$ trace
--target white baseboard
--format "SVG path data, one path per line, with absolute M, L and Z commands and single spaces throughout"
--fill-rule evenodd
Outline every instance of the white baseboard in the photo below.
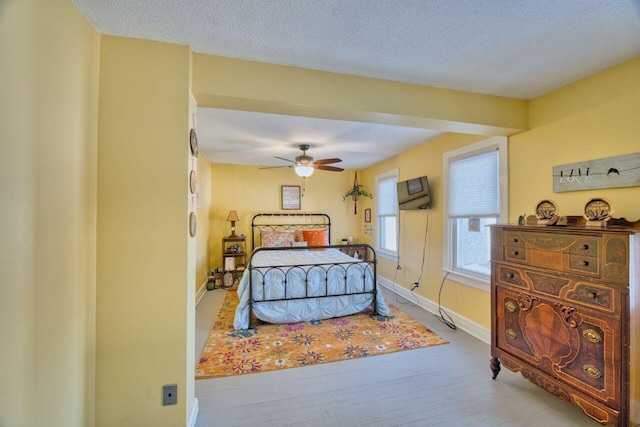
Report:
M 434 314 L 438 314 L 438 307 L 437 303 L 422 296 L 414 293 L 405 288 L 400 285 L 395 284 L 390 280 L 378 275 L 378 284 L 401 297 L 412 301 L 416 300 L 420 307 Z M 476 323 L 461 315 L 447 309 L 447 314 L 449 314 L 454 321 L 457 327 L 485 343 L 490 345 L 491 341 L 491 334 L 490 330 Z
M 187 427 L 195 427 L 199 410 L 199 406 L 198 399 L 194 397 L 194 401 L 190 415 L 188 420 Z
M 207 291 L 207 290 L 206 286 L 207 282 L 206 280 L 201 287 L 200 287 L 195 296 L 195 305 L 197 306 L 204 295 Z

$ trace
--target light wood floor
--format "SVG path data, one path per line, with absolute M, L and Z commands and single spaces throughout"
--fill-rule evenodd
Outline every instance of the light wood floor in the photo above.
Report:
M 570 406 L 530 383 L 521 376 L 503 368 L 496 380 L 491 379 L 489 346 L 461 331 L 452 331 L 423 309 L 400 303 L 393 294 L 385 292 L 387 300 L 448 340 L 449 344 L 342 362 L 247 375 L 196 381 L 195 393 L 200 403 L 196 427 L 229 426 L 447 426 L 578 426 L 587 427 L 600 425 L 587 417 L 576 407 Z M 196 311 L 196 358 L 200 354 L 226 291 L 215 290 L 206 292 Z

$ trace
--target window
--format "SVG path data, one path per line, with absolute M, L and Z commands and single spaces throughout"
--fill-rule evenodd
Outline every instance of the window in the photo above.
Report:
M 396 186 L 398 171 L 394 170 L 376 176 L 376 204 L 377 222 L 376 245 L 376 251 L 382 256 L 397 261 L 398 247 L 398 215 L 397 211 L 398 207 L 396 192 Z
M 507 139 L 503 137 L 496 137 L 444 154 L 445 205 L 445 264 L 444 269 L 462 283 L 489 291 L 490 271 L 490 235 L 488 225 L 506 221 L 507 215 Z

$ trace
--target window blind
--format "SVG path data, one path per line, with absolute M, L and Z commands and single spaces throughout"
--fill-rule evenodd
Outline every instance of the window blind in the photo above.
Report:
M 487 152 L 452 161 L 449 165 L 449 216 L 454 217 L 486 216 L 499 215 L 499 161 L 497 149 Z
M 397 211 L 396 182 L 396 177 L 390 177 L 378 181 L 377 208 L 377 212 L 379 216 L 396 215 Z

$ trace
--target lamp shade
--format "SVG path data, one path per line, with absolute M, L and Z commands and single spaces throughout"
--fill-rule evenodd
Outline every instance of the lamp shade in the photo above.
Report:
M 308 177 L 312 175 L 314 170 L 315 169 L 311 166 L 301 165 L 296 165 L 295 167 L 295 171 L 298 176 L 303 177 Z
M 235 210 L 231 210 L 226 220 L 232 222 L 239 221 L 239 218 L 237 213 Z

